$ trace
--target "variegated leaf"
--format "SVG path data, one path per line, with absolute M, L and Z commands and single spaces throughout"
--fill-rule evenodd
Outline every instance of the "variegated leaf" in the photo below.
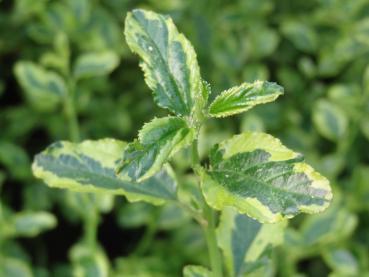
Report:
M 243 274 L 252 272 L 257 267 L 258 259 L 262 257 L 266 250 L 271 246 L 275 246 L 283 242 L 284 228 L 286 224 L 286 221 L 274 224 L 262 224 L 255 220 L 243 214 L 239 214 L 235 208 L 231 207 L 226 207 L 222 212 L 219 226 L 217 230 L 217 238 L 219 246 L 223 251 L 224 258 L 226 267 L 230 276 L 243 276 Z
M 119 56 L 115 52 L 106 50 L 102 52 L 91 52 L 83 54 L 77 58 L 76 63 L 74 67 L 74 76 L 78 79 L 98 76 L 102 76 L 108 74 L 112 71 L 118 66 L 119 62 Z
M 259 104 L 262 104 L 274 101 L 277 98 L 284 93 L 284 89 L 282 87 L 275 83 L 264 81 L 256 81 L 252 83 L 243 83 L 242 85 L 234 87 L 222 92 L 211 104 L 209 108 L 209 112 L 210 116 L 215 117 L 223 117 L 232 115 L 244 112 Z
M 125 34 L 128 45 L 132 51 L 138 54 L 142 60 L 141 65 L 145 75 L 145 80 L 147 84 L 153 91 L 155 101 L 160 107 L 165 108 L 178 115 L 189 115 L 205 107 L 207 95 L 203 94 L 202 84 L 199 67 L 197 61 L 196 54 L 192 46 L 183 34 L 179 33 L 170 17 L 154 13 L 154 12 L 137 9 L 129 13 L 126 18 L 125 25 Z
M 32 167 L 34 175 L 43 180 L 51 187 L 63 188 L 81 192 L 99 192 L 124 195 L 131 201 L 144 201 L 156 204 L 161 204 L 168 200 L 172 200 L 176 198 L 176 183 L 169 169 L 161 171 L 154 176 L 139 184 L 132 182 L 119 179 L 115 174 L 115 166 L 123 150 L 127 144 L 124 142 L 112 139 L 102 139 L 97 141 L 88 140 L 81 143 L 74 143 L 63 141 L 55 143 L 50 146 L 44 151 L 36 156 Z
M 44 110 L 49 110 L 55 108 L 63 99 L 67 92 L 66 84 L 62 78 L 56 73 L 52 71 L 49 71 L 38 65 L 34 63 L 27 61 L 19 61 L 15 66 L 15 75 L 22 88 L 24 91 L 27 98 L 33 106 L 39 109 Z
M 285 218 L 290 218 L 301 212 L 316 213 L 325 210 L 331 201 L 332 195 L 328 180 L 303 161 L 302 156 L 288 149 L 277 139 L 268 134 L 262 133 L 245 132 L 221 143 L 213 148 L 210 154 L 210 169 L 201 171 L 203 193 L 207 202 L 211 207 L 220 210 L 227 206 L 234 206 L 240 213 L 244 213 L 262 222 L 270 223 L 279 221 Z
M 129 144 L 125 149 L 120 163 L 117 168 L 117 173 L 120 178 L 124 179 L 142 181 L 150 177 L 161 169 L 161 168 L 168 160 L 172 155 L 182 148 L 190 144 L 194 138 L 194 130 L 189 127 L 184 119 L 176 117 L 166 117 L 164 118 L 154 119 L 154 120 L 144 125 L 144 126 L 139 133 L 139 139 Z
M 349 123 L 347 116 L 343 110 L 338 106 L 331 102 L 323 99 L 320 99 L 315 103 L 313 113 L 313 121 L 319 133 L 326 138 L 333 141 L 337 141 L 343 138 L 348 129 Z

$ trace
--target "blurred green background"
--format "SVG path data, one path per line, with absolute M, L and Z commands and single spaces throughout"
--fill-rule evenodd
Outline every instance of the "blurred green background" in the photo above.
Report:
M 200 228 L 175 206 L 155 207 L 143 203 L 130 204 L 122 197 L 90 196 L 95 209 L 100 213 L 97 237 L 100 247 L 96 253 L 87 253 L 81 242 L 86 233 L 85 215 L 91 207 L 83 205 L 83 198 L 79 194 L 49 188 L 31 176 L 32 157 L 54 141 L 70 139 L 71 132 L 63 96 L 63 84 L 77 64 L 100 55 L 110 59 L 110 66 L 100 72 L 86 72 L 81 65 L 75 89 L 75 103 L 81 137 L 92 139 L 108 137 L 131 141 L 143 124 L 154 116 L 164 116 L 166 112 L 156 107 L 138 66 L 138 58 L 129 51 L 123 36 L 124 17 L 127 11 L 139 7 L 171 15 L 179 30 L 187 36 L 196 49 L 202 75 L 212 86 L 211 100 L 224 89 L 246 81 L 263 80 L 275 81 L 285 88 L 285 95 L 273 103 L 255 108 L 246 114 L 218 121 L 209 121 L 203 131 L 210 139 L 202 143 L 201 152 L 206 153 L 212 144 L 244 130 L 261 130 L 278 137 L 289 147 L 304 154 L 308 162 L 330 179 L 334 192 L 334 200 L 330 208 L 321 215 L 299 216 L 291 221 L 285 235 L 285 243 L 273 251 L 273 263 L 269 272 L 257 276 L 369 276 L 369 0 L 180 0 L 0 0 L 0 263 L 0 275 L 11 276 L 171 276 L 179 276 L 185 264 L 208 264 L 206 248 Z M 174 167 L 184 175 L 188 167 L 185 152 L 175 157 Z

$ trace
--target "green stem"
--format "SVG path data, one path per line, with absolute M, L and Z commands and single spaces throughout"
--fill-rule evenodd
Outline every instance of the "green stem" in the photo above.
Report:
M 86 242 L 90 249 L 95 249 L 97 237 L 97 232 L 98 220 L 96 212 L 94 212 L 94 215 L 90 216 L 86 216 L 84 226 L 84 238 Z
M 221 254 L 217 245 L 216 232 L 216 223 L 215 216 L 216 216 L 215 212 L 212 208 L 208 206 L 205 200 L 203 201 L 204 211 L 204 216 L 208 224 L 204 224 L 203 226 L 208 248 L 211 269 L 213 277 L 223 277 L 222 268 L 222 261 Z M 192 145 L 192 165 L 195 173 L 200 166 L 200 163 L 198 151 L 198 142 L 199 141 L 195 140 Z
M 216 232 L 215 233 L 216 226 L 215 217 L 215 213 L 206 203 L 205 206 L 205 211 L 204 213 L 206 218 L 208 222 L 207 226 L 204 227 L 205 231 L 206 240 L 207 242 L 210 261 L 211 269 L 214 277 L 221 277 L 223 276 L 222 271 L 222 261 L 221 254 L 217 245 Z
M 92 201 L 89 195 L 83 194 L 82 197 L 85 207 L 89 207 L 90 211 L 83 215 L 84 225 L 84 239 L 86 243 L 90 248 L 90 249 L 94 249 L 96 245 L 97 237 L 98 218 L 98 214 L 95 208 L 94 201 Z M 68 84 L 68 93 L 65 99 L 65 110 L 68 123 L 69 133 L 70 139 L 74 142 L 80 142 L 80 136 L 78 120 L 76 111 L 75 106 L 75 81 L 69 76 L 70 80 Z
M 69 90 L 65 100 L 65 108 L 66 116 L 68 121 L 69 135 L 71 140 L 77 143 L 80 139 L 79 128 L 77 116 L 75 109 L 74 96 L 75 98 L 75 85 L 74 81 L 70 81 L 69 84 Z
M 157 207 L 148 225 L 144 234 L 135 250 L 134 249 L 133 255 L 136 256 L 144 255 L 151 244 L 155 236 L 158 227 L 157 223 L 160 215 L 161 209 Z
M 198 167 L 200 165 L 200 161 L 198 151 L 198 142 L 196 139 L 192 144 L 192 166 L 194 167 Z

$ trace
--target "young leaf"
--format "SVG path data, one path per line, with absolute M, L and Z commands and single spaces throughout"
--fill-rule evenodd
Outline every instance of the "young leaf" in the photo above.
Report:
M 275 224 L 262 224 L 255 220 L 243 214 L 239 214 L 235 208 L 230 207 L 226 207 L 222 212 L 219 226 L 217 230 L 217 235 L 218 243 L 224 254 L 225 264 L 230 276 L 244 276 L 245 272 L 253 269 L 258 260 L 269 246 L 275 246 L 283 242 L 284 229 L 286 221 Z
M 117 168 L 117 173 L 121 178 L 134 180 L 140 182 L 150 177 L 161 169 L 161 168 L 168 160 L 172 155 L 182 148 L 190 144 L 194 138 L 194 130 L 189 127 L 184 119 L 176 117 L 166 117 L 164 118 L 154 119 L 154 120 L 144 125 L 144 126 L 139 133 L 139 140 L 129 144 L 124 151 L 123 156 Z
M 209 112 L 210 116 L 215 117 L 224 117 L 244 112 L 250 109 L 259 104 L 262 104 L 274 101 L 276 98 L 284 93 L 284 91 L 282 87 L 275 83 L 264 81 L 256 81 L 252 83 L 244 83 L 240 86 L 234 87 L 222 92 L 211 104 L 209 108 Z
M 15 66 L 15 76 L 25 92 L 27 97 L 31 103 L 36 107 L 44 110 L 48 110 L 52 109 L 60 102 L 62 98 L 66 93 L 67 89 L 64 80 L 57 74 L 51 71 L 48 71 L 37 65 L 31 62 L 25 61 L 19 61 Z
M 197 61 L 196 54 L 192 46 L 183 34 L 179 33 L 170 17 L 161 15 L 150 11 L 136 9 L 129 13 L 126 18 L 125 25 L 125 34 L 128 45 L 133 52 L 138 54 L 142 58 L 141 66 L 144 72 L 147 85 L 153 90 L 154 100 L 160 107 L 168 109 L 177 115 L 189 115 L 197 110 L 202 109 L 205 105 L 207 100 L 202 93 L 202 84 L 199 67 Z
M 76 63 L 74 67 L 74 75 L 77 79 L 93 77 L 106 75 L 113 71 L 117 67 L 119 63 L 119 57 L 115 52 L 107 50 L 103 52 L 92 52 L 83 54 L 77 58 Z
M 184 267 L 183 272 L 183 276 L 186 277 L 208 277 L 212 276 L 211 272 L 206 268 L 202 266 L 190 265 L 188 265 Z
M 332 195 L 328 180 L 303 161 L 301 156 L 285 147 L 278 139 L 264 133 L 245 132 L 221 143 L 213 148 L 210 154 L 210 169 L 201 171 L 203 193 L 208 204 L 215 209 L 221 210 L 226 206 L 234 206 L 240 213 L 244 213 L 262 222 L 272 223 L 277 222 L 285 218 L 290 218 L 301 212 L 312 213 L 321 212 L 329 205 Z
M 64 141 L 55 143 L 50 146 L 44 151 L 36 156 L 32 167 L 34 175 L 39 178 L 44 180 L 50 187 L 64 188 L 80 192 L 98 192 L 125 195 L 129 201 L 145 201 L 154 204 L 161 204 L 168 200 L 172 200 L 176 198 L 176 183 L 169 170 L 162 170 L 154 176 L 139 184 L 132 182 L 118 179 L 115 173 L 115 165 L 127 143 L 112 139 L 102 139 L 97 141 L 88 140 L 78 144 Z

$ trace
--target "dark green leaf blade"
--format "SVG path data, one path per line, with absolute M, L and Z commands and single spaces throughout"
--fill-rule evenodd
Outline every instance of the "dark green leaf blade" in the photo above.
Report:
M 325 210 L 329 205 L 332 195 L 328 180 L 303 161 L 301 156 L 282 145 L 280 141 L 265 133 L 245 132 L 215 146 L 210 155 L 210 170 L 202 170 L 202 189 L 206 200 L 211 207 L 220 210 L 227 206 L 234 206 L 240 213 L 244 213 L 262 222 L 274 223 L 286 218 L 290 218 L 301 212 L 316 213 Z
M 140 184 L 119 179 L 115 174 L 115 165 L 127 143 L 112 139 L 102 139 L 97 141 L 88 140 L 81 143 L 73 143 L 64 141 L 55 143 L 50 146 L 44 151 L 36 156 L 32 168 L 35 176 L 45 181 L 45 183 L 51 187 L 62 188 L 80 192 L 100 192 L 127 196 L 129 201 L 144 201 L 155 204 L 161 204 L 168 200 L 174 200 L 176 197 L 176 183 L 172 175 L 170 170 L 163 170 Z
M 222 92 L 211 104 L 209 108 L 209 112 L 210 116 L 215 117 L 224 117 L 244 112 L 259 104 L 262 104 L 274 101 L 277 98 L 284 93 L 284 88 L 275 83 L 264 81 L 256 81 L 252 83 L 243 83 L 242 85 L 234 87 Z

